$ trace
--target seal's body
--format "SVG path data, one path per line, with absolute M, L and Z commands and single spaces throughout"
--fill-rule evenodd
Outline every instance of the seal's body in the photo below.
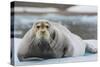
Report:
M 80 56 L 85 54 L 85 52 L 87 45 L 80 37 L 72 33 L 64 26 L 58 23 L 53 23 L 47 20 L 38 20 L 37 22 L 33 24 L 32 28 L 26 33 L 21 42 L 18 52 L 18 57 L 20 61 L 22 61 L 28 58 L 34 57 L 43 58 L 47 58 L 45 59 L 52 58 L 58 58 L 72 56 Z M 96 51 L 97 50 L 93 51 L 96 52 Z M 88 47 L 89 49 L 89 46 Z

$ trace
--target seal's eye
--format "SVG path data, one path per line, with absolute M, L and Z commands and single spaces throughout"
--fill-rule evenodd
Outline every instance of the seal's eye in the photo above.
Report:
M 40 26 L 37 26 L 37 28 L 40 28 Z
M 46 28 L 49 28 L 49 26 L 46 26 Z

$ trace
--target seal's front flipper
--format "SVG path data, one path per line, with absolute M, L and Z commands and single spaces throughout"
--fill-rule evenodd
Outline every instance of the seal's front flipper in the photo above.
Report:
M 33 57 L 29 58 L 24 58 L 23 61 L 40 61 L 45 60 L 43 58 Z

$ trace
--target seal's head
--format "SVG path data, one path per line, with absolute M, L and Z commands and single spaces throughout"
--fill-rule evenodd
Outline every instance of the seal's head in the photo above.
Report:
M 38 20 L 34 23 L 33 27 L 32 27 L 35 32 L 33 33 L 35 34 L 34 41 L 35 41 L 34 44 L 40 46 L 38 47 L 42 50 L 40 51 L 47 51 L 51 49 L 50 47 L 50 43 L 53 41 L 52 34 L 53 36 L 52 32 L 53 30 L 52 29 L 51 22 L 47 20 Z
M 44 39 L 49 40 L 50 38 L 50 24 L 48 20 L 40 20 L 36 21 L 34 28 L 35 26 L 35 34 L 37 39 Z

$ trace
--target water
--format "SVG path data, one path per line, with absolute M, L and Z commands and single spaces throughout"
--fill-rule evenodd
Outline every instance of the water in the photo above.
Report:
M 32 26 L 33 23 L 38 19 L 47 19 L 54 22 L 60 23 L 67 27 L 70 31 L 80 36 L 84 39 L 97 39 L 97 16 L 95 15 L 90 16 L 86 15 L 81 15 L 73 16 L 75 15 L 71 16 L 68 16 L 56 14 L 47 14 L 43 15 L 15 15 L 14 18 L 15 16 L 14 23 L 14 31 L 17 33 L 13 34 L 11 34 L 18 38 L 22 38 L 25 34 Z M 13 21 L 13 18 L 12 19 Z M 13 27 L 13 24 L 12 25 Z

